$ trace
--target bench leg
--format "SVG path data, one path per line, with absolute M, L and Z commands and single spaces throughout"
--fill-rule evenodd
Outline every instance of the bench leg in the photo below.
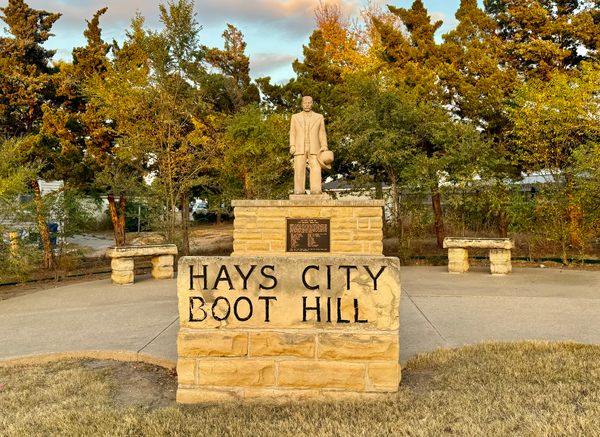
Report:
M 490 249 L 489 256 L 490 262 L 490 266 L 491 274 L 496 275 L 502 275 L 510 273 L 512 271 L 511 256 L 511 250 L 507 249 Z
M 468 271 L 469 267 L 468 254 L 468 250 L 463 248 L 448 248 L 448 269 L 449 273 L 464 273 Z
M 134 262 L 133 258 L 115 258 L 111 260 L 111 271 L 112 269 L 111 278 L 113 283 L 116 284 L 123 285 L 130 284 L 134 283 Z
M 161 255 L 152 257 L 152 277 L 156 279 L 170 279 L 174 277 L 174 255 Z

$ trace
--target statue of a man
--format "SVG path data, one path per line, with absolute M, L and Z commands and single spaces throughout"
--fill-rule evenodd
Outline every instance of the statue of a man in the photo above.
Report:
M 307 161 L 310 174 L 310 194 L 322 194 L 321 179 L 321 168 L 330 169 L 333 158 L 332 152 L 328 150 L 324 119 L 323 115 L 312 112 L 313 98 L 305 95 L 302 99 L 302 112 L 293 115 L 291 119 L 290 134 L 290 152 L 293 156 L 294 174 L 294 194 L 305 194 Z

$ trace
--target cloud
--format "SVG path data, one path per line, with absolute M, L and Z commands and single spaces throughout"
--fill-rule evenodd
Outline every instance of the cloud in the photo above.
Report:
M 458 22 L 454 17 L 450 17 L 446 14 L 438 11 L 434 11 L 429 14 L 431 19 L 431 22 L 434 23 L 440 19 L 443 23 L 442 25 L 436 34 L 436 37 L 441 37 L 441 35 L 445 34 L 454 29 L 458 23 Z
M 444 22 L 444 24 L 447 20 L 446 14 L 443 13 L 438 11 L 434 11 L 429 14 L 430 16 L 431 22 L 434 23 L 440 20 Z
M 319 0 L 195 0 L 196 19 L 203 28 L 200 37 L 202 43 L 211 46 L 223 47 L 221 35 L 227 23 L 232 23 L 242 31 L 248 44 L 247 52 L 250 56 L 253 76 L 256 77 L 267 74 L 275 76 L 284 70 L 286 77 L 290 74 L 292 61 L 302 55 L 302 45 L 308 43 L 308 37 L 315 27 L 314 11 L 319 5 Z M 106 6 L 109 10 L 99 19 L 105 41 L 117 40 L 122 41 L 131 20 L 138 11 L 145 18 L 147 27 L 156 29 L 160 28 L 158 4 L 167 0 L 28 0 L 29 7 L 55 12 L 61 12 L 62 16 L 52 29 L 56 37 L 48 41 L 47 48 L 58 48 L 57 58 L 69 60 L 71 48 L 86 44 L 82 33 L 86 27 L 86 20 L 90 20 L 96 11 Z M 325 3 L 338 4 L 346 16 L 355 17 L 359 14 L 362 4 L 367 0 L 321 0 Z
M 319 0 L 221 0 L 217 2 L 209 0 L 201 0 L 196 3 L 196 8 L 200 21 L 229 20 L 233 19 L 243 23 L 262 24 L 265 37 L 269 37 L 269 31 L 274 28 L 279 31 L 283 30 L 293 36 L 306 35 L 314 28 L 314 11 L 319 4 Z M 329 0 L 324 3 L 338 4 L 347 15 L 356 15 L 359 9 L 358 0 Z
M 158 24 L 158 1 L 154 2 L 146 2 L 142 0 L 130 0 L 126 1 L 108 0 L 90 0 L 86 1 L 62 0 L 29 0 L 29 6 L 36 9 L 42 9 L 52 12 L 58 12 L 62 14 L 56 25 L 64 29 L 84 29 L 86 25 L 86 20 L 90 20 L 96 11 L 108 6 L 108 10 L 101 18 L 101 27 L 111 27 L 118 26 L 123 30 L 127 27 L 129 23 L 138 11 L 154 25 Z
M 295 59 L 295 57 L 289 55 L 277 53 L 256 53 L 250 57 L 252 77 L 258 77 L 266 75 L 282 67 L 288 67 Z
M 199 24 L 207 26 L 229 22 L 261 26 L 266 39 L 273 30 L 295 37 L 308 34 L 314 27 L 314 10 L 320 4 L 318 0 L 195 0 L 195 10 Z M 89 0 L 84 2 L 72 0 L 29 0 L 30 7 L 64 14 L 56 25 L 81 29 L 85 28 L 85 20 L 90 18 L 99 9 L 108 6 L 108 12 L 102 17 L 101 22 L 104 27 L 127 26 L 138 10 L 145 17 L 148 25 L 154 27 L 159 25 L 159 0 L 150 1 L 144 0 Z M 358 14 L 360 0 L 322 0 L 326 3 L 338 4 L 346 14 L 353 16 Z

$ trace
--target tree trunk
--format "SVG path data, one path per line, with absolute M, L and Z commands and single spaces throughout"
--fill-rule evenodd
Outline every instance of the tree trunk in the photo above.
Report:
M 398 187 L 396 179 L 394 176 L 391 176 L 390 181 L 391 187 L 392 201 L 393 215 L 393 219 L 396 225 L 396 235 L 398 239 L 398 244 L 399 250 L 402 245 L 402 232 L 403 228 L 402 223 L 400 211 L 399 196 Z
M 583 241 L 581 229 L 581 224 L 583 216 L 581 205 L 575 202 L 571 203 L 571 201 L 568 208 L 569 228 L 569 234 L 570 246 L 575 249 L 579 250 L 583 248 Z
M 508 221 L 507 216 L 505 211 L 501 211 L 499 214 L 499 233 L 501 238 L 507 238 L 508 236 Z
M 436 187 L 432 192 L 432 205 L 434 216 L 434 222 L 437 244 L 438 248 L 443 248 L 443 242 L 445 235 L 442 209 L 441 202 L 441 194 Z
M 187 199 L 187 197 L 184 193 L 181 198 L 181 216 L 182 240 L 182 247 L 183 255 L 187 257 L 190 253 L 189 232 L 189 209 Z
M 120 192 L 119 201 L 119 228 L 121 245 L 126 245 L 126 232 L 125 228 L 126 212 L 126 198 L 124 192 Z
M 576 250 L 583 249 L 582 226 L 583 214 L 580 202 L 577 200 L 574 192 L 575 188 L 574 178 L 570 175 L 566 175 L 566 186 L 567 208 L 567 218 L 569 238 L 569 243 L 570 247 Z
M 125 195 L 121 191 L 119 201 L 119 208 L 117 208 L 113 192 L 108 194 L 109 210 L 113 227 L 115 242 L 116 246 L 120 247 L 125 245 L 125 208 L 126 202 Z
M 375 182 L 375 198 L 378 199 L 383 199 L 383 183 L 381 179 L 377 176 Z
M 46 220 L 43 201 L 39 184 L 37 180 L 32 180 L 31 184 L 33 192 L 33 196 L 36 209 L 36 213 L 38 224 L 38 228 L 44 251 L 43 266 L 46 269 L 50 269 L 55 267 L 55 263 L 54 256 L 51 245 L 49 229 Z
M 113 226 L 113 231 L 115 243 L 118 246 L 120 246 L 119 231 L 119 223 L 117 210 L 115 204 L 114 193 L 110 192 L 107 197 L 109 207 L 109 211 L 111 219 L 111 222 Z
M 245 172 L 243 177 L 244 185 L 244 193 L 245 199 L 254 199 L 254 191 L 252 183 L 248 173 L 246 172 Z

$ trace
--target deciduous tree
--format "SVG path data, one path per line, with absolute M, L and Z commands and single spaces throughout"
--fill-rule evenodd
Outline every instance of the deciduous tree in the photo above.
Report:
M 431 193 L 435 217 L 443 215 L 441 209 L 437 210 L 435 195 L 440 196 L 440 180 L 453 181 L 472 179 L 477 170 L 479 159 L 474 159 L 475 153 L 485 156 L 485 145 L 476 131 L 470 124 L 454 121 L 446 111 L 429 102 L 421 100 L 414 89 L 389 87 L 360 76 L 348 88 L 349 103 L 344 106 L 339 119 L 333 126 L 335 143 L 345 150 L 346 155 L 362 173 L 370 173 L 375 179 L 390 183 L 397 229 L 402 229 L 399 196 L 401 188 L 410 188 Z M 443 223 L 435 220 L 437 244 L 443 243 Z
M 600 113 L 600 70 L 594 64 L 583 64 L 578 71 L 557 73 L 547 82 L 537 79 L 531 80 L 525 84 L 515 93 L 514 105 L 509 114 L 514 125 L 512 132 L 515 143 L 519 149 L 518 155 L 528 170 L 550 174 L 549 181 L 559 189 L 554 191 L 566 199 L 564 217 L 568 225 L 568 237 L 571 248 L 580 249 L 583 244 L 581 230 L 584 217 L 580 199 L 576 196 L 578 179 L 588 177 L 585 173 L 580 173 L 576 158 L 582 148 L 589 148 L 600 143 L 600 121 L 598 117 Z
M 220 181 L 228 200 L 240 197 L 248 199 L 263 198 L 282 198 L 288 195 L 291 178 L 291 167 L 287 144 L 288 144 L 289 122 L 282 114 L 264 114 L 258 106 L 253 105 L 245 108 L 228 122 L 224 139 L 225 144 Z
M 171 241 L 175 238 L 176 212 L 179 207 L 182 217 L 184 254 L 190 249 L 187 240 L 188 202 L 189 192 L 193 186 L 202 183 L 210 154 L 215 150 L 214 125 L 210 116 L 210 106 L 203 101 L 202 84 L 206 76 L 204 64 L 205 51 L 199 40 L 200 27 L 195 19 L 192 1 L 183 0 L 160 5 L 160 18 L 163 28 L 158 31 L 144 29 L 144 19 L 139 16 L 133 20 L 124 46 L 116 51 L 116 57 L 106 79 L 95 83 L 92 93 L 97 104 L 101 106 L 106 119 L 115 120 L 119 136 L 117 153 L 121 159 L 137 165 L 155 178 L 154 182 L 164 201 L 166 238 Z

